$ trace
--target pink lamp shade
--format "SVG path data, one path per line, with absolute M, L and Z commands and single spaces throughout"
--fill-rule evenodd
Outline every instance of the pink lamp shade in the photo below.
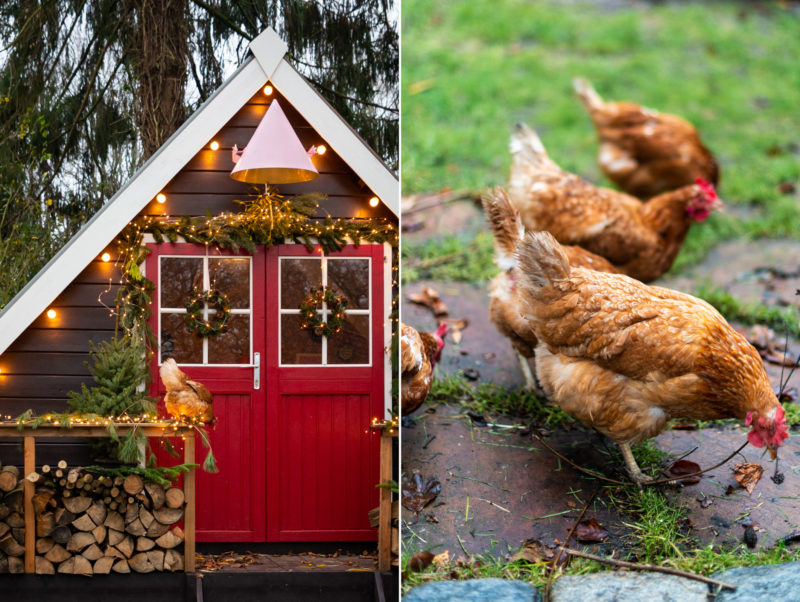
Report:
M 236 164 L 229 177 L 239 181 L 258 184 L 280 184 L 310 181 L 320 175 L 309 158 L 317 151 L 313 145 L 308 152 L 304 150 L 300 141 L 277 101 L 273 100 L 246 147 L 240 152 L 235 145 L 233 151 L 233 160 Z

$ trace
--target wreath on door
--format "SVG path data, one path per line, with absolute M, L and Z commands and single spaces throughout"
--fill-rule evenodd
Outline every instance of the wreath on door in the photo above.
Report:
M 310 330 L 317 336 L 330 336 L 341 331 L 345 320 L 345 313 L 348 303 L 347 299 L 338 295 L 331 289 L 327 287 L 319 286 L 310 293 L 300 305 L 301 328 Z M 324 322 L 318 311 L 324 302 L 328 310 L 328 321 Z
M 194 287 L 186 304 L 187 313 L 184 317 L 184 322 L 188 328 L 202 338 L 216 336 L 225 331 L 230 317 L 230 305 L 227 296 L 220 292 L 212 289 L 206 292 Z M 203 316 L 203 309 L 207 303 L 209 309 L 214 309 L 215 313 L 206 320 Z

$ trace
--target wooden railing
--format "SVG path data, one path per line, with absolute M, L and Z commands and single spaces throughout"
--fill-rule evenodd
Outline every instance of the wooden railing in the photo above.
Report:
M 99 437 L 110 437 L 108 430 L 102 426 L 80 424 L 66 428 L 45 423 L 37 428 L 26 427 L 19 429 L 16 425 L 0 424 L 0 438 L 24 438 L 24 476 L 28 475 L 36 470 L 36 457 L 35 442 L 37 438 L 69 437 L 76 438 Z M 195 570 L 196 521 L 195 500 L 195 473 L 192 467 L 184 476 L 185 513 L 184 518 L 184 571 L 192 574 Z M 139 423 L 135 425 L 116 424 L 117 435 L 123 436 L 133 429 L 139 429 L 146 437 L 179 436 L 184 437 L 184 463 L 195 464 L 195 450 L 194 429 L 190 427 L 170 428 L 166 431 L 163 424 L 151 423 Z M 35 491 L 34 483 L 25 478 L 24 485 L 25 554 L 24 566 L 26 573 L 35 573 L 35 542 L 36 532 L 33 499 Z

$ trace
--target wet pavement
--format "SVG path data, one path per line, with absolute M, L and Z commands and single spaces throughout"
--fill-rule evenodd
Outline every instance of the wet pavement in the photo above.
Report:
M 411 550 L 449 551 L 451 557 L 487 552 L 499 557 L 509 556 L 527 540 L 536 538 L 546 545 L 565 539 L 584 504 L 601 484 L 559 461 L 530 436 L 521 437 L 518 431 L 475 426 L 462 407 L 448 405 L 418 412 L 415 428 L 403 428 L 403 474 L 437 478 L 443 486 L 440 495 L 416 517 L 404 510 L 404 544 Z M 800 435 L 795 432 L 781 450 L 781 466 L 786 480 L 779 486 L 770 481 L 774 464 L 750 446 L 730 462 L 704 476 L 698 485 L 663 489 L 669 497 L 686 508 L 688 535 L 700 543 L 741 543 L 745 525 L 753 525 L 759 546 L 769 547 L 800 530 Z M 517 388 L 524 382 L 518 362 L 507 340 L 500 336 L 488 319 L 488 301 L 485 284 L 418 282 L 403 287 L 402 321 L 424 330 L 434 330 L 437 323 L 429 309 L 407 302 L 408 296 L 429 285 L 436 290 L 449 308 L 449 318 L 470 320 L 458 345 L 447 339 L 438 375 L 470 370 L 481 381 Z M 689 292 L 695 290 L 703 278 L 730 291 L 737 299 L 777 306 L 798 302 L 793 292 L 800 287 L 800 244 L 787 241 L 723 242 L 703 262 L 683 275 L 664 279 L 658 283 Z M 654 440 L 659 448 L 677 457 L 698 447 L 688 458 L 704 468 L 720 462 L 746 440 L 746 430 L 732 426 L 691 431 L 666 431 Z M 624 475 L 620 463 L 608 450 L 616 446 L 594 432 L 579 428 L 555 431 L 547 441 L 579 465 L 597 470 L 616 479 Z M 596 518 L 610 533 L 608 540 L 588 546 L 600 553 L 624 549 L 630 526 L 599 494 L 585 515 Z M 470 202 L 449 205 L 412 237 L 428 237 L 456 222 L 464 229 L 481 215 Z M 732 465 L 743 462 L 761 462 L 766 472 L 751 494 L 741 489 L 725 495 L 732 478 Z M 767 371 L 774 385 L 779 383 L 781 366 L 767 363 Z M 511 425 L 514 419 L 485 417 L 491 421 Z M 800 342 L 791 339 L 790 348 L 795 355 L 800 351 Z M 796 373 L 791 385 L 800 386 L 800 375 Z

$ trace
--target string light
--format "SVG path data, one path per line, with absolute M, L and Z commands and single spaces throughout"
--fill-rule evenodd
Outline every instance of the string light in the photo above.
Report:
M 51 320 L 56 318 L 57 314 L 57 312 L 53 309 L 52 308 L 48 310 L 46 315 Z
M 101 258 L 103 262 L 107 262 L 109 261 L 111 257 L 109 253 L 107 252 L 106 252 L 102 254 Z
M 369 199 L 369 205 L 374 208 L 378 206 L 379 202 L 378 196 L 374 196 Z
M 211 150 L 214 151 L 218 150 L 220 147 L 220 146 L 219 142 L 215 140 L 211 142 L 210 147 Z
M 327 149 L 326 148 L 324 145 L 318 145 L 316 148 L 316 153 L 319 155 L 323 155 L 325 154 Z
M 159 193 L 156 197 L 157 202 L 161 204 L 165 203 L 166 201 L 166 195 L 163 193 Z
M 267 84 L 263 89 L 263 93 L 268 96 L 272 95 L 273 93 L 273 88 L 271 85 Z

